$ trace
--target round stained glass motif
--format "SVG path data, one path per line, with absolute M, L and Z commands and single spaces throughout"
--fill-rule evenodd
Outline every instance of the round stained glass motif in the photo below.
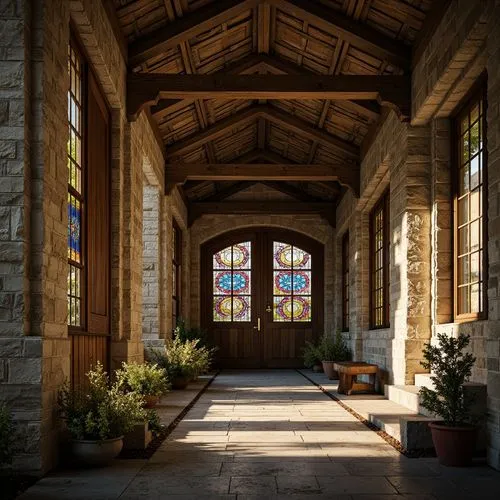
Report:
M 247 301 L 244 297 L 233 297 L 233 318 L 236 319 L 240 319 L 245 317 L 248 309 L 249 305 Z
M 242 245 L 234 245 L 234 246 L 226 248 L 219 252 L 215 254 L 215 259 L 220 267 L 236 268 L 240 268 L 244 267 L 248 264 L 250 255 L 249 250 L 246 246 Z
M 217 300 L 215 304 L 216 313 L 217 313 L 219 317 L 224 318 L 230 318 L 231 316 L 231 297 L 222 297 Z
M 293 320 L 298 321 L 309 318 L 310 314 L 310 304 L 305 298 L 301 297 L 284 297 L 276 306 L 277 310 L 277 314 L 286 321 L 292 321 L 292 312 L 293 314 Z
M 276 274 L 275 279 L 275 285 L 278 290 L 284 294 L 291 293 L 292 289 L 294 293 L 300 293 L 304 291 L 309 289 L 310 282 L 309 277 L 306 273 L 297 271 L 293 273 L 293 285 L 292 282 L 292 274 L 289 272 L 280 272 Z
M 216 311 L 217 315 L 221 318 L 231 318 L 231 302 L 233 306 L 233 319 L 235 320 L 240 319 L 245 317 L 249 308 L 249 304 L 245 297 L 221 297 L 216 301 L 215 306 Z
M 232 291 L 236 293 L 242 293 L 249 289 L 249 279 L 247 273 L 239 272 L 234 272 L 231 280 L 231 272 L 229 271 L 217 273 L 215 280 L 215 286 L 218 291 L 225 294 Z
M 294 247 L 290 245 L 280 245 L 275 252 L 275 259 L 279 266 L 285 268 L 305 268 L 310 258 L 310 254 L 298 248 Z

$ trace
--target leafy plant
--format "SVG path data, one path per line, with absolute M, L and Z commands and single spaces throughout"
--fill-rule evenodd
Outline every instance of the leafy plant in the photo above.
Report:
M 425 345 L 423 353 L 424 359 L 421 363 L 423 367 L 433 372 L 432 380 L 434 384 L 434 390 L 425 387 L 421 387 L 422 406 L 435 414 L 439 415 L 447 426 L 458 426 L 473 422 L 470 413 L 470 408 L 472 401 L 465 398 L 463 386 L 470 378 L 472 369 L 476 359 L 471 353 L 464 353 L 464 349 L 470 344 L 470 336 L 461 333 L 457 338 L 449 337 L 443 334 L 438 334 L 438 346 L 434 346 L 429 343 Z
M 59 406 L 62 418 L 66 421 L 69 430 L 74 439 L 85 440 L 103 440 L 117 438 L 132 430 L 135 424 L 146 419 L 146 413 L 143 407 L 144 400 L 142 396 L 135 392 L 124 392 L 119 380 L 110 386 L 109 378 L 102 365 L 99 361 L 95 368 L 91 369 L 86 375 L 88 379 L 88 387 L 72 389 L 67 382 L 60 391 L 58 398 Z
M 322 361 L 347 361 L 350 357 L 350 352 L 344 339 L 340 331 L 337 331 L 334 338 L 326 333 L 322 335 L 317 348 Z
M 12 419 L 11 414 L 9 410 L 6 405 L 2 404 L 0 406 L 0 466 L 10 464 L 12 460 L 13 450 L 12 436 L 13 430 Z
M 187 341 L 198 340 L 198 347 L 204 347 L 208 346 L 208 340 L 206 331 L 202 329 L 194 327 L 188 328 L 184 319 L 180 317 L 177 320 L 176 327 L 174 331 L 174 338 L 178 338 L 182 341 Z
M 155 436 L 159 434 L 164 430 L 164 426 L 161 423 L 160 418 L 157 412 L 153 409 L 148 409 L 147 411 L 146 409 L 147 415 L 148 427 L 149 429 Z
M 312 368 L 313 366 L 321 363 L 321 355 L 317 346 L 316 346 L 311 342 L 306 342 L 305 348 L 304 346 L 303 351 L 304 366 L 307 368 Z
M 122 363 L 122 369 L 115 371 L 116 379 L 124 390 L 128 392 L 133 391 L 144 396 L 160 396 L 166 393 L 169 387 L 167 371 L 156 364 L 144 363 L 145 364 L 131 363 Z

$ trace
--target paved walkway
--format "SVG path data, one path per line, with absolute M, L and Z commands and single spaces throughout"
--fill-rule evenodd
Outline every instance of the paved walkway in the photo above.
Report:
M 499 499 L 500 473 L 484 466 L 456 469 L 440 467 L 435 459 L 407 459 L 294 370 L 281 371 L 223 372 L 214 382 L 149 461 L 118 460 L 114 466 L 99 470 L 81 471 L 70 487 L 62 488 L 61 475 L 47 477 L 27 492 L 23 499 L 91 498 L 95 500 L 117 498 L 123 500 L 146 499 L 199 499 L 206 498 L 247 499 L 301 498 L 314 499 L 396 499 L 403 498 L 415 500 L 448 499 Z

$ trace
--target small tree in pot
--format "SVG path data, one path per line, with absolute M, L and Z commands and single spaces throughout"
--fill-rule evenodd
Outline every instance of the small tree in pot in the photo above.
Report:
M 330 380 L 339 378 L 336 370 L 334 370 L 334 363 L 348 360 L 350 356 L 350 352 L 346 344 L 340 331 L 337 331 L 335 337 L 333 338 L 329 335 L 325 333 L 321 338 L 318 347 L 322 362 L 324 372 Z
M 421 365 L 435 374 L 431 378 L 434 384 L 435 390 L 424 387 L 420 389 L 421 403 L 423 407 L 442 418 L 442 422 L 430 423 L 433 441 L 440 463 L 444 465 L 455 466 L 465 466 L 471 463 L 475 447 L 477 435 L 477 426 L 473 424 L 473 419 L 470 412 L 472 401 L 466 398 L 464 392 L 464 383 L 469 380 L 476 359 L 471 353 L 464 353 L 465 348 L 469 345 L 470 339 L 469 335 L 460 334 L 457 338 L 449 337 L 443 334 L 438 334 L 438 346 L 426 345 L 423 352 L 424 360 Z
M 323 370 L 321 363 L 322 356 L 317 346 L 310 342 L 306 342 L 305 346 L 302 351 L 303 353 L 304 366 L 311 369 L 315 372 L 322 372 Z

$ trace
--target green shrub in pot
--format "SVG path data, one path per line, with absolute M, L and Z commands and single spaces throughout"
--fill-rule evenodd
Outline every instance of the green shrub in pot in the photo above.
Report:
M 143 396 L 145 400 L 145 408 L 152 408 L 158 401 L 160 396 L 168 392 L 169 387 L 167 371 L 156 364 L 146 363 L 139 364 L 134 362 L 128 363 L 123 362 L 121 369 L 115 372 L 116 379 L 124 390 L 128 392 L 135 392 Z
M 61 416 L 65 421 L 72 438 L 74 454 L 83 462 L 95 465 L 104 465 L 117 455 L 121 450 L 123 443 L 123 435 L 130 431 L 137 422 L 144 421 L 147 417 L 146 412 L 143 407 L 144 399 L 140 394 L 133 392 L 124 392 L 119 381 L 110 385 L 109 378 L 102 365 L 99 361 L 96 366 L 87 373 L 88 385 L 84 387 L 72 388 L 67 382 L 59 392 L 58 400 Z
M 347 361 L 350 357 L 350 352 L 344 339 L 341 332 L 337 331 L 334 337 L 326 333 L 321 338 L 318 345 L 318 349 L 323 366 L 323 370 L 329 379 L 338 379 L 338 374 L 334 369 L 334 363 L 337 362 Z
M 321 357 L 322 357 L 318 348 L 318 347 L 311 342 L 306 342 L 305 346 L 303 349 L 303 353 L 304 367 L 313 369 L 316 366 L 320 365 L 322 360 Z

